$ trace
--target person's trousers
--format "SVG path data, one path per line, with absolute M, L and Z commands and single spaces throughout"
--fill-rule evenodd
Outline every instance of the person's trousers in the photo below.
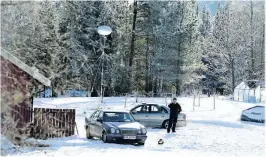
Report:
M 170 131 L 171 127 L 173 132 L 174 131 L 175 131 L 177 121 L 177 117 L 170 117 L 169 120 L 169 124 L 167 130 L 169 133 Z

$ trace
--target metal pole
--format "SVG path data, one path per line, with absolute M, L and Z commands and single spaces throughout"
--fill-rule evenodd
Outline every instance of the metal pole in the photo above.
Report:
M 101 57 L 102 61 L 102 65 L 101 78 L 101 102 L 100 103 L 102 107 L 103 104 L 103 73 L 104 59 L 103 61 L 104 57 L 104 53 L 105 54 L 104 50 L 105 46 L 105 41 L 106 37 L 104 36 L 103 52 L 102 53 Z
M 101 78 L 101 106 L 103 103 L 103 62 L 102 60 L 102 65 Z

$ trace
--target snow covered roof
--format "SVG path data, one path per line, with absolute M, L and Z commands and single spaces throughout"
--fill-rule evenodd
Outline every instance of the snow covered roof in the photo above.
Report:
M 1 56 L 9 61 L 24 71 L 37 80 L 41 83 L 47 86 L 50 86 L 51 85 L 51 81 L 47 78 L 38 72 L 38 68 L 37 70 L 36 67 L 31 67 L 26 64 L 16 57 L 7 51 L 2 48 L 1 47 L 1 52 L 0 54 Z
M 258 80 L 246 80 L 248 81 L 244 81 L 239 84 L 235 89 L 253 89 L 258 87 L 259 85 L 261 88 L 265 88 L 265 86 L 264 81 Z

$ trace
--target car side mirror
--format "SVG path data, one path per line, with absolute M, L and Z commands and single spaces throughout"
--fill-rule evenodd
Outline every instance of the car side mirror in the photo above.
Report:
M 130 112 L 133 114 L 136 114 L 138 112 L 134 110 Z
M 104 121 L 101 119 L 97 119 L 97 123 L 98 122 L 102 123 Z

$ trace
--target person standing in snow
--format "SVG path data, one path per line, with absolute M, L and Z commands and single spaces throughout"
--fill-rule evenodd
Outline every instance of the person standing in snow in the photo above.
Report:
M 169 124 L 167 129 L 167 133 L 169 133 L 171 128 L 172 128 L 172 132 L 175 132 L 176 125 L 177 121 L 178 115 L 182 110 L 182 109 L 179 103 L 177 103 L 177 99 L 175 98 L 173 98 L 173 102 L 168 105 L 169 109 L 170 107 L 170 111 Z

